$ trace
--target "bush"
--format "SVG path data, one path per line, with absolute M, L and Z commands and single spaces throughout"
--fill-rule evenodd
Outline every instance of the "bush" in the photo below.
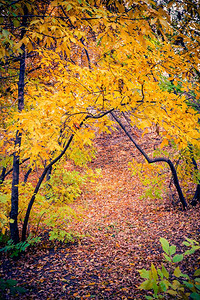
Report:
M 175 245 L 170 246 L 168 241 L 164 238 L 160 238 L 161 245 L 164 252 L 163 254 L 165 259 L 167 263 L 167 268 L 162 264 L 161 268 L 156 268 L 152 262 L 150 270 L 143 269 L 139 271 L 141 277 L 146 279 L 139 287 L 139 289 L 152 291 L 152 296 L 145 296 L 146 299 L 191 299 L 200 300 L 200 269 L 196 269 L 191 279 L 187 274 L 182 273 L 178 264 L 183 260 L 185 256 L 193 254 L 196 250 L 200 249 L 199 243 L 191 239 L 187 238 L 182 244 L 190 248 L 182 254 L 177 254 Z
M 9 254 L 11 258 L 12 257 L 18 257 L 20 253 L 25 251 L 27 247 L 32 246 L 37 243 L 40 242 L 41 238 L 39 237 L 31 238 L 33 237 L 29 236 L 26 241 L 22 241 L 16 244 L 14 244 L 13 240 L 8 240 L 6 246 L 0 249 L 0 252 L 5 252 Z
M 1 278 L 0 279 L 0 293 L 1 291 L 0 299 L 4 299 L 2 294 L 3 294 L 7 291 L 9 290 L 12 295 L 15 295 L 19 293 L 26 293 L 26 289 L 22 287 L 18 286 L 17 285 L 17 281 L 12 279 L 5 280 Z

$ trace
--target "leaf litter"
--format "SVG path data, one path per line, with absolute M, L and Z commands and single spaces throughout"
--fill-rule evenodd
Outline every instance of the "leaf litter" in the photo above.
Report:
M 138 178 L 131 176 L 131 172 L 128 167 L 128 163 L 134 157 L 142 160 L 136 149 L 120 131 L 116 131 L 111 134 L 101 134 L 95 141 L 97 149 L 97 157 L 89 164 L 93 169 L 101 168 L 101 176 L 94 182 L 89 182 L 83 191 L 82 195 L 73 203 L 73 208 L 82 211 L 82 219 L 71 224 L 71 229 L 81 233 L 84 237 L 74 243 L 68 244 L 47 241 L 23 254 L 17 262 L 3 255 L 0 269 L 1 275 L 4 279 L 13 279 L 18 281 L 19 285 L 27 288 L 27 294 L 12 296 L 7 292 L 4 299 L 139 299 L 144 299 L 144 292 L 138 289 L 141 279 L 138 270 L 144 268 L 148 269 L 153 261 L 155 266 L 160 265 L 163 259 L 159 238 L 163 237 L 177 246 L 178 251 L 182 252 L 182 243 L 186 237 L 198 240 L 200 231 L 199 204 L 195 208 L 191 207 L 184 212 L 179 205 L 173 206 L 168 196 L 164 196 L 160 199 L 141 199 L 143 188 Z M 192 273 L 199 263 L 199 252 L 182 263 L 182 270 Z M 140 140 L 140 144 L 150 152 L 153 148 L 147 135 Z M 151 138 L 156 142 L 155 136 L 151 134 Z

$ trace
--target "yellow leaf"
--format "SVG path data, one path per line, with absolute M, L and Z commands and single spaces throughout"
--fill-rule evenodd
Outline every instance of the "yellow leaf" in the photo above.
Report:
M 157 22 L 158 19 L 156 18 L 152 19 L 151 18 L 150 24 L 153 25 Z
M 71 16 L 70 19 L 73 25 L 75 23 L 77 19 L 76 18 L 75 16 Z
M 163 18 L 159 18 L 159 20 L 162 26 L 164 27 L 168 27 L 169 26 L 167 20 L 166 20 Z
M 168 146 L 168 140 L 166 139 L 164 139 L 160 145 L 160 148 L 163 148 L 164 146 Z

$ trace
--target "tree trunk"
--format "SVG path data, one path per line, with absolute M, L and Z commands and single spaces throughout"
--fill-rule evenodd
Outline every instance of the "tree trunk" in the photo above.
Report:
M 16 134 L 15 145 L 16 151 L 13 156 L 13 171 L 12 180 L 11 203 L 11 207 L 10 216 L 11 220 L 10 225 L 10 229 L 11 239 L 15 242 L 13 243 L 18 243 L 19 241 L 19 233 L 17 220 L 18 214 L 18 197 L 19 199 L 18 192 L 19 176 L 20 154 L 19 154 L 21 143 L 21 134 L 18 130 Z M 18 86 L 18 111 L 20 112 L 23 110 L 24 106 L 24 90 L 25 82 L 24 84 L 25 76 L 25 46 L 24 43 L 21 47 L 22 53 L 20 59 L 20 68 Z M 24 16 L 22 21 L 21 40 L 24 36 L 26 31 L 27 19 L 27 12 L 28 12 L 26 7 L 25 5 L 24 12 Z
M 28 179 L 29 176 L 32 171 L 32 168 L 29 168 L 29 169 L 25 175 L 24 178 L 24 183 L 27 183 Z
M 200 184 L 198 184 L 193 198 L 191 204 L 194 206 L 196 206 L 198 201 L 199 203 L 200 201 Z
M 196 205 L 199 200 L 200 203 L 200 183 L 198 183 L 196 189 L 194 196 L 191 202 L 192 207 L 193 206 L 197 206 Z M 189 149 L 191 156 L 192 161 L 195 171 L 198 172 L 198 166 L 194 157 L 193 148 L 192 144 L 189 144 Z
M 13 162 L 13 166 L 12 185 L 11 204 L 10 218 L 11 218 L 10 226 L 10 230 L 11 238 L 14 242 L 14 243 L 18 243 L 19 241 L 19 233 L 17 220 L 18 214 L 18 194 L 19 174 L 19 154 L 17 154 L 18 152 L 15 155 L 14 153 Z M 16 136 L 15 145 L 20 147 L 21 143 L 21 137 L 18 131 L 16 134 Z
M 160 158 L 150 159 L 148 156 L 135 141 L 132 137 L 127 131 L 123 125 L 113 112 L 111 112 L 111 114 L 115 120 L 120 126 L 126 134 L 136 147 L 149 163 L 162 162 L 166 162 L 169 166 L 172 173 L 174 184 L 178 193 L 181 204 L 182 203 L 184 210 L 187 206 L 187 203 L 182 192 L 182 190 L 180 186 L 176 170 L 173 164 L 170 159 L 162 158 L 162 157 Z
M 0 184 L 2 184 L 5 178 L 6 172 L 6 167 L 3 167 L 0 177 Z

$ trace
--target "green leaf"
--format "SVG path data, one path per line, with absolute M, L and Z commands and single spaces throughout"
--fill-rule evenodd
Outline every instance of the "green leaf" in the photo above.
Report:
M 194 293 L 190 294 L 190 296 L 191 298 L 196 300 L 200 300 L 200 294 Z
M 175 290 L 180 287 L 181 284 L 180 283 L 178 280 L 173 280 L 172 284 L 172 288 Z
M 162 272 L 164 276 L 168 279 L 169 277 L 169 273 L 163 265 L 162 266 Z
M 183 254 L 178 254 L 173 257 L 173 262 L 175 263 L 179 262 L 183 260 Z
M 0 193 L 0 202 L 6 204 L 8 201 L 9 195 L 4 194 Z
M 188 281 L 183 281 L 184 284 L 187 288 L 192 289 L 194 287 L 193 283 L 187 282 Z
M 167 288 L 168 289 L 171 284 L 168 280 L 164 279 L 163 281 L 165 284 Z
M 172 255 L 176 253 L 176 246 L 175 245 L 171 245 L 169 249 L 169 254 Z
M 0 290 L 2 291 L 6 290 L 7 287 L 6 282 L 4 279 L 0 278 Z
M 182 243 L 182 244 L 186 246 L 191 246 L 191 244 L 185 241 Z
M 12 279 L 7 279 L 9 280 L 6 280 L 7 285 L 11 287 L 11 286 L 15 286 L 17 283 L 17 281 Z
M 74 7 L 70 4 L 68 4 L 66 10 L 68 11 L 72 9 Z
M 163 254 L 165 258 L 167 261 L 172 262 L 171 258 L 167 255 L 165 253 Z
M 176 296 L 177 294 L 177 292 L 173 290 L 167 290 L 167 293 L 171 295 Z
M 186 274 L 182 274 L 182 278 L 183 277 L 189 280 L 190 279 L 188 275 Z
M 166 254 L 169 254 L 169 242 L 164 238 L 160 238 L 160 242 L 162 246 L 163 250 Z
M 200 292 L 200 282 L 196 282 L 198 283 L 195 283 L 195 288 L 199 290 Z
M 143 270 L 139 270 L 139 271 L 141 278 L 150 279 L 150 271 L 145 269 L 141 269 Z
M 175 275 L 173 276 L 179 277 L 183 274 L 182 273 L 179 267 L 180 266 L 176 267 L 173 274 Z
M 190 244 L 194 245 L 194 244 L 198 245 L 199 243 L 196 241 L 192 239 L 186 237 L 186 239 Z
M 154 291 L 154 295 L 157 296 L 158 292 L 158 288 L 159 288 L 156 282 L 157 281 L 153 281 L 153 283 L 152 287 Z
M 153 263 L 151 265 L 151 270 L 152 276 L 155 281 L 159 278 L 158 277 L 157 271 Z
M 165 278 L 164 277 L 164 275 L 162 271 L 158 268 L 157 271 L 161 279 Z
M 151 280 L 147 280 L 143 282 L 139 287 L 139 289 L 148 290 L 152 289 L 153 285 L 153 282 Z
M 8 37 L 10 34 L 11 33 L 7 30 L 3 29 L 2 32 L 3 36 L 4 35 L 7 39 Z
M 13 21 L 15 27 L 19 27 L 20 23 L 19 20 L 15 19 Z
M 189 255 L 193 254 L 196 250 L 194 247 L 192 249 L 188 250 L 183 254 L 185 255 Z
M 194 276 L 199 276 L 200 274 L 200 269 L 198 269 L 194 272 Z
M 161 281 L 159 284 L 162 291 L 165 292 L 167 291 L 167 286 L 165 282 L 166 281 Z
M 101 43 L 103 37 L 100 37 L 97 43 L 97 45 L 98 47 Z
M 15 290 L 20 293 L 26 293 L 27 291 L 25 288 L 21 287 L 17 287 L 19 286 L 15 287 Z

